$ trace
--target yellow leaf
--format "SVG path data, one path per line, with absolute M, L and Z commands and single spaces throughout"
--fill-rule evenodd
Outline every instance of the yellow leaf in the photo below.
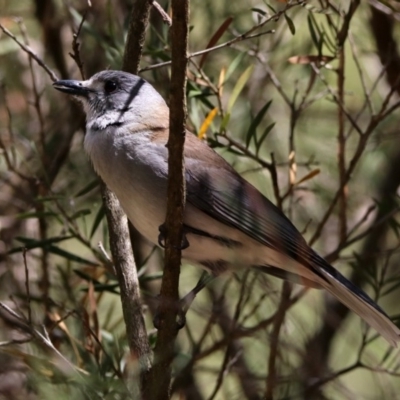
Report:
M 214 108 L 207 116 L 204 121 L 199 131 L 198 136 L 201 139 L 203 139 L 209 126 L 217 114 L 218 110 L 218 108 Z
M 295 185 L 298 185 L 306 181 L 311 179 L 320 173 L 320 169 L 318 168 L 311 171 L 297 182 L 296 181 Z
M 223 87 L 225 79 L 226 71 L 226 69 L 227 68 L 223 67 L 220 72 L 219 81 L 218 86 L 219 96 L 222 97 L 223 91 Z

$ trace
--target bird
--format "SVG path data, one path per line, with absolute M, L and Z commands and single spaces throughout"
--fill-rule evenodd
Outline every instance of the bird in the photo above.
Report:
M 313 250 L 293 224 L 273 203 L 244 178 L 220 155 L 194 134 L 186 132 L 184 153 L 186 196 L 183 225 L 186 246 L 182 247 L 182 258 L 216 276 L 226 272 L 249 268 L 257 269 L 277 277 L 316 288 L 323 288 L 363 319 L 395 348 L 400 338 L 400 330 L 383 310 L 362 290 L 356 286 Z M 73 96 L 81 103 L 86 114 L 86 132 L 84 140 L 84 148 L 96 172 L 118 199 L 129 220 L 142 236 L 155 245 L 162 245 L 160 237 L 166 214 L 168 169 L 168 150 L 166 146 L 169 133 L 169 108 L 163 98 L 152 85 L 141 77 L 122 71 L 106 70 L 97 73 L 87 80 L 60 80 L 53 83 L 55 89 Z

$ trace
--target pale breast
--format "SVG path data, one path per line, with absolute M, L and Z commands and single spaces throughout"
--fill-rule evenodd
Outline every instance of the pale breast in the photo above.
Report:
M 87 132 L 84 145 L 96 171 L 107 185 L 116 195 L 129 219 L 138 231 L 150 241 L 156 244 L 159 231 L 158 227 L 164 222 L 166 209 L 166 161 L 163 155 L 163 150 L 150 142 L 148 132 L 131 134 L 108 129 L 107 132 Z

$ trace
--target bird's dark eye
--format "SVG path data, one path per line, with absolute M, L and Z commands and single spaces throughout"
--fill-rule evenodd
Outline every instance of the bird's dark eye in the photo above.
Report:
M 114 92 L 117 88 L 117 84 L 116 82 L 111 80 L 107 80 L 104 85 L 104 89 L 107 94 Z

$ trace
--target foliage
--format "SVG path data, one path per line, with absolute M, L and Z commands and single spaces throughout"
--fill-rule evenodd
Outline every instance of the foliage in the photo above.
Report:
M 394 40 L 400 11 L 393 2 L 288 1 L 211 2 L 191 0 L 190 58 L 187 91 L 190 129 L 206 141 L 287 214 L 313 247 L 376 299 L 396 321 L 400 315 L 395 299 L 399 294 L 399 229 L 397 189 L 400 177 L 398 123 L 400 89 L 398 43 Z M 107 68 L 121 68 L 132 3 L 127 1 L 26 1 L 2 3 L 0 47 L 1 94 L 0 299 L 0 399 L 48 398 L 116 399 L 129 398 L 129 380 L 137 379 L 140 361 L 130 357 L 119 297 L 120 292 L 110 256 L 108 233 L 98 182 L 81 148 L 85 121 L 79 106 L 52 90 L 51 83 L 55 76 L 79 78 Z M 242 271 L 216 279 L 197 297 L 188 314 L 186 326 L 177 336 L 172 398 L 203 399 L 247 398 L 251 399 L 392 398 L 399 389 L 400 366 L 394 349 L 323 293 L 250 271 Z M 170 72 L 169 4 L 161 3 L 162 9 L 153 7 L 139 72 L 168 99 Z M 152 325 L 162 275 L 160 251 L 137 239 L 134 244 L 149 342 L 154 349 L 156 334 Z M 180 286 L 182 296 L 193 287 L 200 273 L 190 265 L 183 265 Z

